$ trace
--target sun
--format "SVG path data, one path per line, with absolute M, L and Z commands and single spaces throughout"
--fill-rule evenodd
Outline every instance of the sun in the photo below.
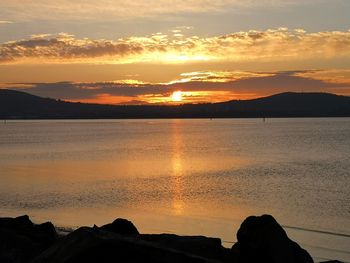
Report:
M 180 91 L 174 91 L 171 96 L 172 100 L 172 101 L 177 102 L 183 101 L 182 100 L 182 92 Z

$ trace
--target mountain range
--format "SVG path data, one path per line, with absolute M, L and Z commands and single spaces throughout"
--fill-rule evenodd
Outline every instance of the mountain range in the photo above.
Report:
M 120 118 L 260 118 L 283 117 L 350 117 L 350 97 L 337 95 L 328 93 L 298 93 L 288 92 L 251 100 L 235 100 L 218 103 L 190 104 L 176 105 L 111 105 L 80 103 L 69 102 L 48 98 L 44 98 L 20 91 L 4 89 L 0 89 L 0 119 L 79 119 Z

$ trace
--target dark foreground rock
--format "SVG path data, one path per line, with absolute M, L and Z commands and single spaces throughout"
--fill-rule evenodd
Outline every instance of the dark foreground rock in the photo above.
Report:
M 218 238 L 210 238 L 202 236 L 179 236 L 171 234 L 144 234 L 139 236 L 142 239 L 154 243 L 164 248 L 170 248 L 185 252 L 191 254 L 206 258 L 214 259 L 223 262 L 230 262 L 234 261 L 233 256 L 234 256 L 229 249 L 224 248 L 221 244 L 221 240 Z
M 243 263 L 253 263 L 258 262 L 265 263 L 278 263 L 282 262 L 287 263 L 313 263 L 313 260 L 306 250 L 302 249 L 297 243 L 289 239 L 285 231 L 284 230 L 271 215 L 265 215 L 258 217 L 252 216 L 245 219 L 237 233 L 237 238 L 238 242 L 232 247 L 233 252 L 237 254 L 240 262 Z
M 137 229 L 133 224 L 132 222 L 125 219 L 119 218 L 115 220 L 110 224 L 103 225 L 100 229 L 106 231 L 118 234 L 129 236 L 137 236 L 139 233 Z
M 0 262 L 29 262 L 33 258 L 38 255 L 53 244 L 57 239 L 57 235 L 54 226 L 49 222 L 38 225 L 32 223 L 27 215 L 14 218 L 0 218 Z
M 266 263 L 309 263 L 314 262 L 309 254 L 296 243 L 290 240 L 283 229 L 272 216 L 264 215 L 260 217 L 248 217 L 242 224 L 237 233 L 238 242 L 230 249 L 224 248 L 221 244 L 221 240 L 217 238 L 210 238 L 202 236 L 180 236 L 169 234 L 140 234 L 136 227 L 130 221 L 120 218 L 109 224 L 99 227 L 82 227 L 58 239 L 54 226 L 50 223 L 35 225 L 30 221 L 28 215 L 16 218 L 0 218 L 0 263 L 73 263 L 78 262 L 91 263 L 96 262 L 100 263 L 119 262 L 137 262 L 176 263 L 180 262 L 191 263 L 227 263 Z
M 32 263 L 44 263 L 48 262 L 57 263 L 61 263 L 82 262 L 86 263 L 101 262 L 123 262 L 127 263 L 142 262 L 172 263 L 179 262 L 197 263 L 216 262 L 214 261 L 173 249 L 160 246 L 156 243 L 148 242 L 138 238 L 127 236 L 92 228 L 82 227 L 62 239 L 35 259 Z

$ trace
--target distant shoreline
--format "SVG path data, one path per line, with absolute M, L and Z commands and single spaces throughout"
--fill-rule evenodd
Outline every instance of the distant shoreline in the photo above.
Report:
M 241 118 L 259 118 L 263 119 L 276 118 L 311 118 L 350 117 L 350 97 L 343 96 L 327 93 L 298 93 L 288 92 L 251 100 L 236 100 L 218 103 L 196 104 L 168 105 L 110 105 L 77 103 L 67 102 L 59 100 L 39 97 L 23 92 L 4 89 L 0 91 L 0 120 L 37 119 L 179 119 L 189 119 L 193 118 L 198 119 Z

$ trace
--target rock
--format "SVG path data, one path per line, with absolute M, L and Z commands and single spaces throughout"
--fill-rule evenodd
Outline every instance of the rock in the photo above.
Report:
M 298 244 L 289 239 L 285 231 L 284 230 L 271 215 L 263 215 L 259 217 L 252 216 L 245 219 L 237 233 L 237 238 L 238 242 L 232 247 L 232 252 L 239 257 L 239 262 L 244 263 L 266 262 L 271 263 L 313 263 L 313 260 L 306 250 L 302 249 Z
M 129 236 L 135 236 L 139 234 L 138 230 L 137 229 L 132 222 L 125 219 L 119 218 L 110 223 L 110 224 L 103 225 L 103 226 L 99 228 L 104 231 L 107 231 L 115 233 L 122 235 Z
M 141 239 L 155 243 L 160 246 L 166 248 L 170 248 L 186 252 L 195 255 L 207 258 L 214 259 L 222 261 L 232 261 L 229 256 L 230 254 L 228 249 L 222 247 L 220 238 L 212 238 L 201 236 L 180 236 L 172 234 L 141 234 L 140 237 Z
M 174 263 L 178 263 L 182 262 L 189 263 L 212 263 L 216 262 L 173 249 L 161 247 L 156 244 L 142 240 L 138 237 L 126 236 L 94 228 L 82 227 L 63 238 L 36 258 L 32 263 L 69 263 L 76 262 L 93 263 L 97 262 L 102 263 L 116 262 L 131 263 L 137 262 Z
M 14 218 L 0 218 L 0 262 L 15 263 L 28 262 L 47 248 L 57 240 L 57 235 L 54 226 L 49 222 L 39 225 L 33 224 L 27 215 Z
M 324 261 L 319 263 L 343 263 L 343 262 L 336 260 L 331 260 L 329 261 Z
M 91 228 L 83 227 L 59 238 L 53 225 L 49 222 L 38 225 L 32 223 L 28 216 L 23 216 L 15 218 L 0 218 L 0 263 L 44 263 L 48 262 L 52 263 L 95 262 L 107 263 L 112 262 L 135 262 L 176 263 L 180 262 L 191 263 L 207 263 L 211 262 L 238 263 L 313 263 L 312 257 L 296 243 L 289 239 L 286 233 L 271 215 L 264 215 L 260 217 L 248 217 L 242 224 L 237 233 L 237 242 L 230 250 L 222 247 L 220 239 L 200 236 L 179 236 L 171 234 L 140 234 L 131 221 L 118 218 L 113 222 L 100 227 L 95 225 Z M 338 261 L 330 261 L 326 263 L 338 263 Z

